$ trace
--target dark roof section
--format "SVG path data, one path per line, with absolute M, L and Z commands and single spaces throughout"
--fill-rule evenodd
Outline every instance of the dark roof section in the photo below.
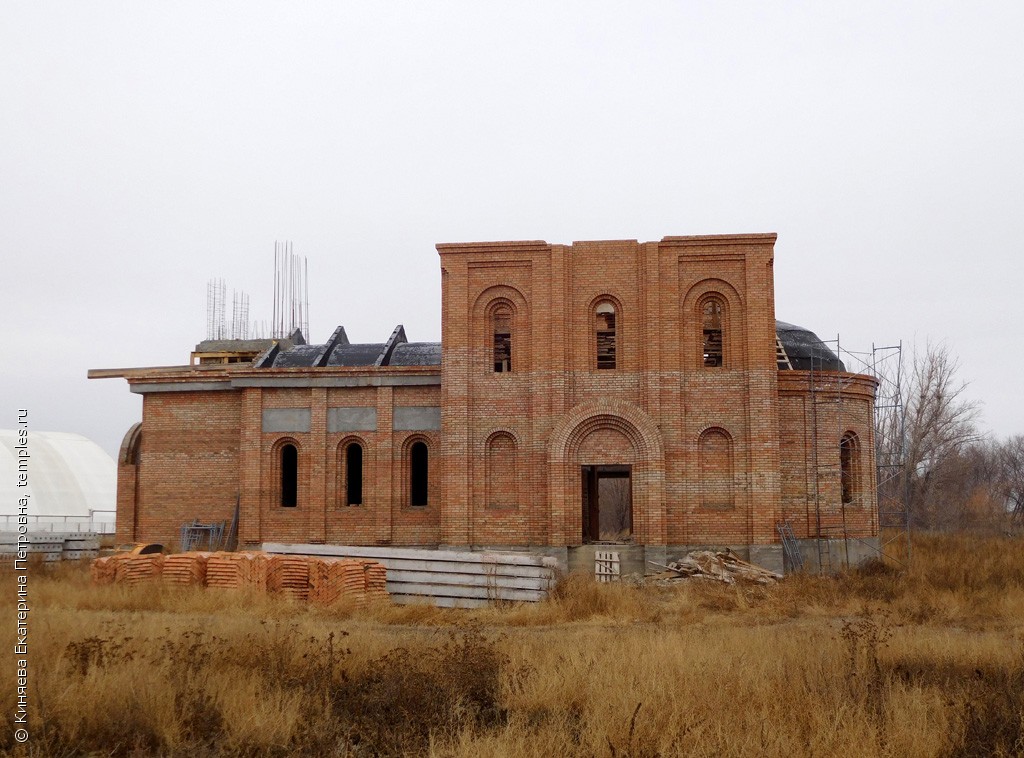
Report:
M 793 369 L 807 371 L 846 371 L 845 365 L 820 339 L 816 334 L 802 327 L 776 320 L 776 333 L 788 357 Z
M 328 366 L 337 367 L 360 366 L 374 366 L 386 347 L 384 343 L 360 343 L 356 344 L 339 345 L 331 352 L 326 364 Z
M 441 343 L 422 342 L 424 343 L 406 343 L 396 346 L 392 354 L 389 365 L 396 366 L 439 366 L 441 362 Z
M 321 348 L 319 345 L 295 345 L 289 349 L 278 352 L 273 362 L 273 368 L 309 367 L 313 365 Z
M 408 343 L 403 326 L 398 324 L 386 343 L 369 343 L 349 344 L 344 328 L 339 326 L 326 343 L 319 345 L 280 345 L 280 349 L 269 351 L 256 363 L 257 367 L 359 367 L 382 366 L 439 366 L 441 362 L 441 343 Z

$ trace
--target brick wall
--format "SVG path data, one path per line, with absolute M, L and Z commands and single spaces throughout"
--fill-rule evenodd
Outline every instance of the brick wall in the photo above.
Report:
M 780 511 L 778 429 L 772 265 L 774 235 L 673 238 L 647 244 L 629 240 L 550 245 L 540 242 L 441 245 L 444 376 L 443 393 L 444 476 L 447 495 L 442 530 L 451 543 L 570 545 L 582 542 L 583 466 L 616 464 L 631 465 L 634 538 L 648 544 L 772 542 Z M 514 438 L 520 508 L 495 509 L 488 499 L 488 440 L 500 433 Z M 728 442 L 729 469 L 714 478 L 729 494 L 709 499 L 702 481 L 698 439 L 709 427 L 720 428 Z M 701 307 L 711 297 L 722 305 L 724 366 L 704 367 Z M 491 311 L 496 302 L 512 308 L 512 373 L 494 373 Z M 598 369 L 594 310 L 605 302 L 615 311 L 616 368 Z
M 137 466 L 124 454 L 119 461 L 118 539 L 173 542 L 187 521 L 228 521 L 240 503 L 239 542 L 283 541 L 410 545 L 581 545 L 591 476 L 617 476 L 629 467 L 633 541 L 651 545 L 764 544 L 776 541 L 776 521 L 791 520 L 798 536 L 813 536 L 819 524 L 867 536 L 877 534 L 877 509 L 873 499 L 872 380 L 844 373 L 810 387 L 805 372 L 776 370 L 772 234 L 707 237 L 668 237 L 656 243 L 622 240 L 554 245 L 538 242 L 441 245 L 443 375 L 434 367 L 263 369 L 239 366 L 132 375 L 132 383 L 160 382 L 146 390 Z M 411 448 L 420 441 L 428 448 L 427 505 L 411 504 Z M 511 314 L 511 371 L 495 372 L 495 313 Z M 282 446 L 298 449 L 296 506 L 282 506 Z M 610 322 L 598 313 L 614 313 L 615 368 L 598 368 L 598 329 Z M 361 502 L 347 502 L 347 448 L 362 448 Z M 713 312 L 720 328 L 721 365 L 705 365 L 705 312 Z M 375 414 L 374 427 L 336 430 L 329 421 L 340 408 Z M 846 434 L 854 443 L 853 467 L 844 501 L 838 443 Z M 440 406 L 441 428 L 408 426 L 425 408 Z M 229 388 L 187 391 L 192 382 Z
M 238 474 L 239 461 L 240 395 L 234 392 L 185 392 L 144 394 L 142 431 L 139 452 L 137 499 L 134 540 L 176 544 L 181 524 L 197 519 L 205 523 L 231 520 L 239 492 Z
M 823 374 L 800 371 L 786 371 L 779 374 L 780 415 L 781 485 L 783 518 L 791 524 L 797 537 L 835 536 L 845 533 L 849 536 L 862 538 L 878 536 L 878 530 L 872 413 L 875 383 L 870 377 L 846 373 Z M 840 444 L 844 437 L 852 437 L 855 443 L 850 474 L 852 479 L 847 503 L 842 493 Z
M 126 452 L 131 433 L 126 436 L 118 466 L 118 541 L 153 541 L 177 544 L 180 526 L 195 519 L 205 522 L 232 521 L 236 500 L 240 506 L 239 540 L 244 546 L 270 540 L 362 544 L 438 544 L 442 493 L 439 469 L 440 436 L 437 431 L 391 431 L 395 407 L 440 405 L 439 386 L 306 388 L 257 388 L 222 391 L 152 392 L 144 394 L 142 433 L 138 435 L 139 465 L 131 463 Z M 377 416 L 376 431 L 327 432 L 327 411 L 341 407 L 375 408 Z M 428 445 L 428 505 L 410 506 L 409 449 L 419 439 Z M 262 416 L 265 409 L 309 409 L 309 429 L 302 431 L 262 431 Z M 297 503 L 293 508 L 281 505 L 281 448 L 288 443 L 298 449 Z M 352 506 L 346 502 L 345 448 L 354 443 L 363 446 L 361 503 Z

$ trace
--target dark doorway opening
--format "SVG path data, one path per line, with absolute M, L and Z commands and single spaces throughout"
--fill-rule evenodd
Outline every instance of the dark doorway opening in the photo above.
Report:
M 280 468 L 281 480 L 281 507 L 296 507 L 297 501 L 298 459 L 296 445 L 286 444 L 281 449 L 281 464 Z
M 350 443 L 346 449 L 346 505 L 355 506 L 362 504 L 363 457 L 363 450 L 361 445 L 357 443 Z
M 426 506 L 428 502 L 428 449 L 425 443 L 417 440 L 412 446 L 410 452 L 410 506 Z
M 632 516 L 631 467 L 627 465 L 582 466 L 582 518 L 584 542 L 622 542 L 631 540 L 632 530 Z

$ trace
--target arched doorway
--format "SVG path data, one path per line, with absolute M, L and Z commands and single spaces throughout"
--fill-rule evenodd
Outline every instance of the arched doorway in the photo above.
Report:
M 576 406 L 558 425 L 549 439 L 551 486 L 551 544 L 574 545 L 609 542 L 620 543 L 665 544 L 664 454 L 660 434 L 651 419 L 634 405 L 625 402 L 599 401 Z

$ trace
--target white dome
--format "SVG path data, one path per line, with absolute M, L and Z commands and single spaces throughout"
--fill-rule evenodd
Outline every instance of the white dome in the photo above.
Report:
M 0 514 L 10 515 L 18 512 L 18 498 L 30 494 L 28 512 L 32 516 L 65 516 L 88 517 L 91 510 L 113 510 L 116 506 L 116 464 L 113 458 L 94 442 L 80 435 L 71 433 L 29 431 L 27 444 L 29 481 L 26 487 L 18 487 L 18 436 L 15 430 L 0 430 L 0 490 L 3 494 Z

